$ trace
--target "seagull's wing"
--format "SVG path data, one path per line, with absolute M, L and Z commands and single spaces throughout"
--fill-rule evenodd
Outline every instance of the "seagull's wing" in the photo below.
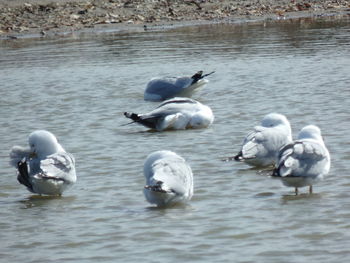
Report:
M 328 153 L 327 149 L 322 145 L 316 142 L 310 141 L 297 141 L 283 147 L 280 151 L 279 156 L 279 164 L 277 169 L 278 175 L 283 177 L 290 176 L 316 176 L 320 174 L 324 174 L 327 167 L 327 162 L 329 162 Z
M 158 109 L 162 108 L 163 109 L 173 109 L 177 110 L 181 109 L 185 107 L 193 107 L 194 105 L 198 105 L 198 102 L 192 99 L 188 98 L 179 97 L 175 97 L 175 98 L 167 100 L 162 103 L 157 107 L 155 111 Z
M 158 96 L 162 100 L 170 98 L 176 96 L 177 93 L 181 91 L 182 88 L 175 84 L 176 79 L 170 78 L 165 78 L 163 79 L 154 79 L 150 81 L 147 85 L 145 92 L 145 98 L 146 100 L 148 96 L 152 97 L 152 95 L 154 96 Z
M 188 122 L 187 118 L 198 111 L 198 102 L 187 98 L 173 98 L 175 99 L 166 100 L 155 109 L 148 113 L 143 114 L 139 114 L 127 112 L 123 113 L 126 117 L 131 119 L 135 122 L 139 123 L 147 127 L 152 129 L 163 130 L 168 128 L 172 126 L 176 122 L 180 119 L 184 122 Z M 181 123 L 179 129 L 183 126 L 181 121 Z
M 173 98 L 175 99 L 168 100 L 164 102 L 158 107 L 153 111 L 149 113 L 149 116 L 156 117 L 157 119 L 157 123 L 156 130 L 162 130 L 171 128 L 180 129 L 185 129 L 193 115 L 200 109 L 198 102 L 191 99 L 185 98 Z
M 265 148 L 264 143 L 267 140 L 266 135 L 266 131 L 267 130 L 262 127 L 257 127 L 247 135 L 244 140 L 242 148 L 242 155 L 244 159 L 250 159 L 255 158 L 259 155 L 263 155 L 267 153 L 267 149 Z
M 252 158 L 260 156 L 265 156 L 265 157 L 274 155 L 275 156 L 282 146 L 283 146 L 289 141 L 284 131 L 277 127 L 270 128 L 268 127 L 256 126 L 252 132 L 248 134 L 244 141 L 242 150 L 244 158 Z
M 76 181 L 75 166 L 75 161 L 74 157 L 70 154 L 65 152 L 61 152 L 59 153 L 53 154 L 49 156 L 45 159 L 40 161 L 40 167 L 42 172 L 33 177 L 39 177 L 43 179 L 50 179 L 62 181 L 69 183 L 73 183 Z
M 192 176 L 192 172 L 189 166 L 182 159 L 172 158 L 166 158 L 157 161 L 153 164 L 152 168 L 154 172 L 153 179 L 153 183 L 162 182 L 162 187 L 164 190 L 173 192 L 179 195 L 183 195 L 187 193 L 193 186 Z
M 185 129 L 188 122 L 188 119 L 184 115 L 180 113 L 178 113 L 174 114 L 166 115 L 160 119 L 159 120 L 156 126 L 156 128 L 159 132 L 160 131 L 173 128 L 181 129 Z
M 175 84 L 179 89 L 179 91 L 187 88 L 188 88 L 194 81 L 195 80 L 189 77 L 180 77 L 179 79 L 178 77 L 175 83 Z
M 131 119 L 135 122 L 139 123 L 146 127 L 153 129 L 159 130 L 163 130 L 168 128 L 175 122 L 176 122 L 180 114 L 178 113 L 174 113 L 170 111 L 166 111 L 158 110 L 157 111 L 153 111 L 149 113 L 143 114 L 138 114 L 126 112 L 124 114 L 126 117 Z

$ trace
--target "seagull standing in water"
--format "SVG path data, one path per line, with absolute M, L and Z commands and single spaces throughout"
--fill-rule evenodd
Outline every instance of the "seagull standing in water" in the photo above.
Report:
M 38 130 L 30 133 L 28 140 L 30 148 L 29 149 L 18 146 L 11 147 L 10 156 L 10 164 L 16 168 L 18 173 L 17 180 L 26 187 L 30 192 L 42 195 L 61 195 L 68 188 L 76 182 L 75 163 L 74 157 L 70 154 L 66 152 L 58 142 L 55 136 L 50 132 L 43 130 Z
M 203 74 L 203 71 L 199 71 L 191 77 L 155 78 L 150 81 L 147 85 L 146 89 L 144 93 L 144 100 L 151 101 L 161 101 L 169 99 L 175 97 L 190 97 L 196 91 L 203 86 L 209 82 L 205 77 L 210 75 L 214 73 L 214 72 L 207 74 Z
M 143 191 L 148 203 L 155 204 L 159 207 L 174 205 L 180 203 L 185 203 L 190 200 L 193 194 L 193 177 L 191 168 L 182 157 L 171 151 L 162 150 L 164 151 L 157 151 L 150 154 L 147 158 L 144 164 L 144 175 L 146 180 L 146 184 Z
M 325 145 L 319 128 L 314 125 L 307 125 L 299 133 L 297 140 L 283 147 L 279 152 L 277 166 L 272 175 L 280 178 L 285 186 L 295 187 L 295 194 L 298 195 L 298 188 L 301 187 L 309 186 L 309 193 L 312 194 L 312 185 L 324 179 L 324 177 L 329 173 L 330 167 L 330 155 Z
M 209 126 L 213 122 L 214 118 L 212 111 L 208 106 L 204 105 L 199 102 L 192 99 L 186 98 L 176 98 L 165 101 L 161 104 L 154 110 L 148 113 L 144 114 L 139 114 L 126 112 L 124 113 L 125 117 L 132 119 L 133 121 L 155 130 L 160 131 L 174 129 L 174 130 L 192 128 L 204 128 Z
M 244 139 L 240 152 L 233 158 L 237 161 L 242 161 L 249 165 L 259 167 L 265 167 L 273 165 L 277 162 L 277 156 L 280 148 L 289 143 L 292 142 L 291 127 L 289 122 L 285 116 L 281 114 L 274 113 L 270 113 L 264 117 L 261 123 L 261 126 L 256 126 Z

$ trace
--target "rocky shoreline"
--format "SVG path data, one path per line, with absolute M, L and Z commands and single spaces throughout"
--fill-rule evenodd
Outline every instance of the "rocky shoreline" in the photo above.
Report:
M 141 27 L 145 25 L 151 26 L 162 23 L 176 23 L 190 21 L 217 21 L 237 17 L 261 17 L 269 15 L 278 18 L 288 17 L 291 13 L 302 13 L 306 15 L 332 13 L 350 13 L 350 1 L 340 0 L 314 0 L 310 1 L 288 0 L 247 0 L 243 1 L 235 0 L 71 0 L 0 0 L 0 36 L 12 36 L 37 33 L 43 35 L 66 31 L 77 31 L 85 29 L 93 29 L 103 25 L 112 25 L 116 27 L 122 27 L 134 25 Z

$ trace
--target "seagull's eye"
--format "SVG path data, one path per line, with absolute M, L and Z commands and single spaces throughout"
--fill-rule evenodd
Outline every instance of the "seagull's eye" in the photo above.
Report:
M 35 145 L 33 144 L 30 145 L 33 149 Z

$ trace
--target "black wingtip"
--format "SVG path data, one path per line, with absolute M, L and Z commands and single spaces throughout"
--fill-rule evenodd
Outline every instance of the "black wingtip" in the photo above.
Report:
M 140 116 L 139 118 L 138 114 L 126 112 L 124 112 L 124 116 L 133 120 L 134 121 L 138 121 L 140 120 Z
M 215 71 L 209 72 L 211 73 L 205 74 L 203 76 L 203 72 L 204 71 L 200 70 L 191 77 L 193 79 L 192 84 L 193 84 L 197 82 L 201 79 L 203 79 L 203 78 L 208 76 L 214 73 L 215 73 Z
M 237 161 L 243 161 L 243 154 L 241 150 L 235 157 L 234 155 L 234 160 Z
M 126 112 L 124 112 L 124 116 L 132 120 L 134 121 L 132 122 L 136 122 L 144 126 L 152 129 L 156 129 L 158 118 L 158 116 L 145 116 L 141 114 L 140 115 L 138 114 Z
M 21 161 L 17 163 L 18 169 L 18 174 L 17 178 L 18 182 L 26 186 L 28 189 L 33 190 L 33 187 L 29 179 L 28 166 L 26 161 Z
M 194 83 L 203 78 L 202 73 L 203 75 L 203 71 L 198 71 L 198 72 L 194 74 L 191 78 L 193 79 L 192 83 Z
M 213 74 L 214 73 L 216 72 L 214 71 L 211 72 L 207 74 L 202 75 L 202 78 L 206 77 Z

